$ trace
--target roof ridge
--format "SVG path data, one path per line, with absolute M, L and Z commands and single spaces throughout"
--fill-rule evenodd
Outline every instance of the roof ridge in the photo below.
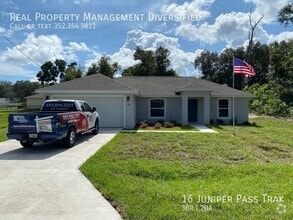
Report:
M 178 91 L 179 89 L 183 89 L 183 88 L 188 86 L 194 83 L 194 81 L 190 82 L 188 82 L 188 83 L 183 85 L 183 86 L 177 88 L 173 91 Z
M 110 78 L 109 76 L 109 78 L 122 85 L 130 89 L 135 91 L 140 94 L 140 91 L 122 82 L 121 82 L 114 78 Z

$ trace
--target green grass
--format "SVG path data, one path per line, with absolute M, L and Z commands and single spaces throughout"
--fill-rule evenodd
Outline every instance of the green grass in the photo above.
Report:
M 186 133 L 120 133 L 116 137 L 93 156 L 85 163 L 80 168 L 83 173 L 93 184 L 112 204 L 121 214 L 124 219 L 292 219 L 293 214 L 292 209 L 293 194 L 292 181 L 293 177 L 292 152 L 293 122 L 279 119 L 263 118 L 257 118 L 250 121 L 256 123 L 256 126 L 210 126 L 220 134 Z M 221 196 L 218 198 L 231 197 L 231 202 L 219 202 L 209 203 L 197 202 L 198 196 Z M 273 202 L 264 201 L 263 195 L 275 196 Z M 277 201 L 278 196 L 283 197 Z
M 14 107 L 11 107 L 7 108 L 0 108 L 0 142 L 8 140 L 6 135 L 8 126 L 8 116 L 10 113 L 25 112 L 34 112 L 37 110 L 34 110 L 18 109 Z
M 1 110 L 0 113 L 0 142 L 3 141 L 7 140 L 6 133 L 7 133 L 8 121 L 8 117 L 9 113 L 12 113 L 9 111 L 5 110 Z

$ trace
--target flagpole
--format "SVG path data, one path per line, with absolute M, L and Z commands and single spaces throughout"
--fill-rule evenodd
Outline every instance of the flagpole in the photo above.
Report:
M 235 76 L 234 71 L 234 54 L 233 56 L 233 68 L 232 72 L 233 78 L 233 84 L 232 82 L 233 86 L 233 99 L 232 97 L 233 101 L 232 100 L 233 104 L 233 108 L 232 106 L 233 114 L 232 112 L 233 127 L 235 126 L 235 102 L 234 87 L 234 74 Z

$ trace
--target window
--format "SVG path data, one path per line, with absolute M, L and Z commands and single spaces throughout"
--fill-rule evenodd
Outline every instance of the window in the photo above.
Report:
M 165 116 L 165 103 L 164 99 L 151 99 L 150 102 L 150 117 L 159 118 L 164 118 Z
M 92 112 L 92 108 L 86 103 L 84 103 L 85 111 Z
M 221 118 L 225 118 L 229 117 L 229 101 L 226 99 L 222 99 L 218 100 L 218 117 Z

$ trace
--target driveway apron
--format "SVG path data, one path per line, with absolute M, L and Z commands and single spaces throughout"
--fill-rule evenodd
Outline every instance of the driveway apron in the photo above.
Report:
M 17 141 L 11 140 L 0 143 L 0 219 L 83 219 L 114 219 L 121 219 L 120 215 L 109 203 L 91 184 L 78 170 L 79 166 L 87 159 L 115 136 L 119 129 L 102 129 L 98 135 L 94 136 L 87 134 L 79 137 L 76 144 L 73 148 L 67 149 L 60 147 L 58 143 L 44 144 L 40 144 L 30 149 L 24 149 Z

